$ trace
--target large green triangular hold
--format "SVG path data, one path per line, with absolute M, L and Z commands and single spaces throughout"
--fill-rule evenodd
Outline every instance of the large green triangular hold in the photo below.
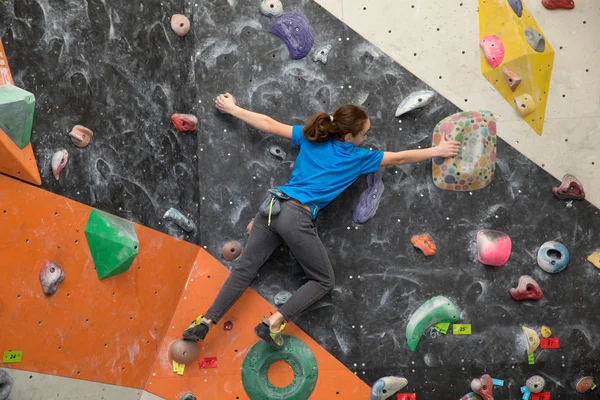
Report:
M 139 241 L 132 223 L 107 213 L 93 209 L 90 215 L 85 229 L 85 233 L 98 276 L 101 280 L 114 275 L 127 271 L 138 254 Z
M 30 139 L 34 114 L 35 104 L 35 96 L 31 93 L 10 84 L 0 85 L 0 127 L 13 141 L 21 150 L 30 143 Z

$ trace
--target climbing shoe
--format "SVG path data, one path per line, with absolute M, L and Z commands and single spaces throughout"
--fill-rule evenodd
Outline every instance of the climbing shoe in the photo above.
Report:
M 283 347 L 284 341 L 283 337 L 282 332 L 286 325 L 284 321 L 276 331 L 272 331 L 269 323 L 267 318 L 263 317 L 262 322 L 256 326 L 254 330 L 258 337 L 266 341 L 273 350 L 279 350 Z
M 210 328 L 210 323 L 202 321 L 203 315 L 200 315 L 196 320 L 192 321 L 191 325 L 182 333 L 182 337 L 187 340 L 192 340 L 197 342 L 198 341 L 203 340 Z

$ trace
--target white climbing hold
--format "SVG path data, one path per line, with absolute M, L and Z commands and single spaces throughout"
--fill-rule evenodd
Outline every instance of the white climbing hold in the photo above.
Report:
M 436 94 L 432 91 L 428 90 L 424 90 L 411 93 L 409 96 L 402 101 L 396 110 L 395 115 L 397 118 L 404 114 L 413 110 L 424 107 L 431 103 Z
M 328 54 L 330 53 L 332 46 L 330 45 L 325 45 L 316 49 L 314 53 L 313 54 L 313 61 L 316 62 L 320 61 L 321 63 L 326 64 L 328 59 Z
M 283 6 L 281 0 L 262 0 L 260 8 L 262 14 L 268 17 L 274 17 L 276 18 L 282 15 L 283 11 Z

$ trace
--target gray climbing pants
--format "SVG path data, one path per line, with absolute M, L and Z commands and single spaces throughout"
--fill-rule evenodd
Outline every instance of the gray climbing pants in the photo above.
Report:
M 271 225 L 267 226 L 268 218 L 258 213 L 255 218 L 249 239 L 242 253 L 239 265 L 235 267 L 219 292 L 210 309 L 206 312 L 205 317 L 216 323 L 233 304 L 250 284 L 261 268 L 276 248 L 285 243 L 292 252 L 309 280 L 295 291 L 288 301 L 278 309 L 286 320 L 292 320 L 301 312 L 320 299 L 331 290 L 334 284 L 334 272 L 324 246 L 319 238 L 315 224 L 309 211 L 290 201 L 286 201 L 281 203 L 281 212 L 277 215 L 271 217 Z

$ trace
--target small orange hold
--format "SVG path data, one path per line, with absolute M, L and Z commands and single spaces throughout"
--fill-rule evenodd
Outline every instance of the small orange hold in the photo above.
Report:
M 428 257 L 436 254 L 437 248 L 430 235 L 425 233 L 426 234 L 416 235 L 411 238 L 412 245 L 422 251 L 424 255 Z
M 241 255 L 242 251 L 242 246 L 239 242 L 235 241 L 227 241 L 223 246 L 222 251 L 222 255 L 225 260 L 232 261 L 236 259 Z
M 594 386 L 593 378 L 591 377 L 584 377 L 580 379 L 579 379 L 575 386 L 577 393 L 581 393 L 579 394 L 585 393 L 591 390 Z
M 80 125 L 75 125 L 69 135 L 72 141 L 77 147 L 82 148 L 86 147 L 90 142 L 93 136 L 93 132 L 89 129 L 85 127 Z

